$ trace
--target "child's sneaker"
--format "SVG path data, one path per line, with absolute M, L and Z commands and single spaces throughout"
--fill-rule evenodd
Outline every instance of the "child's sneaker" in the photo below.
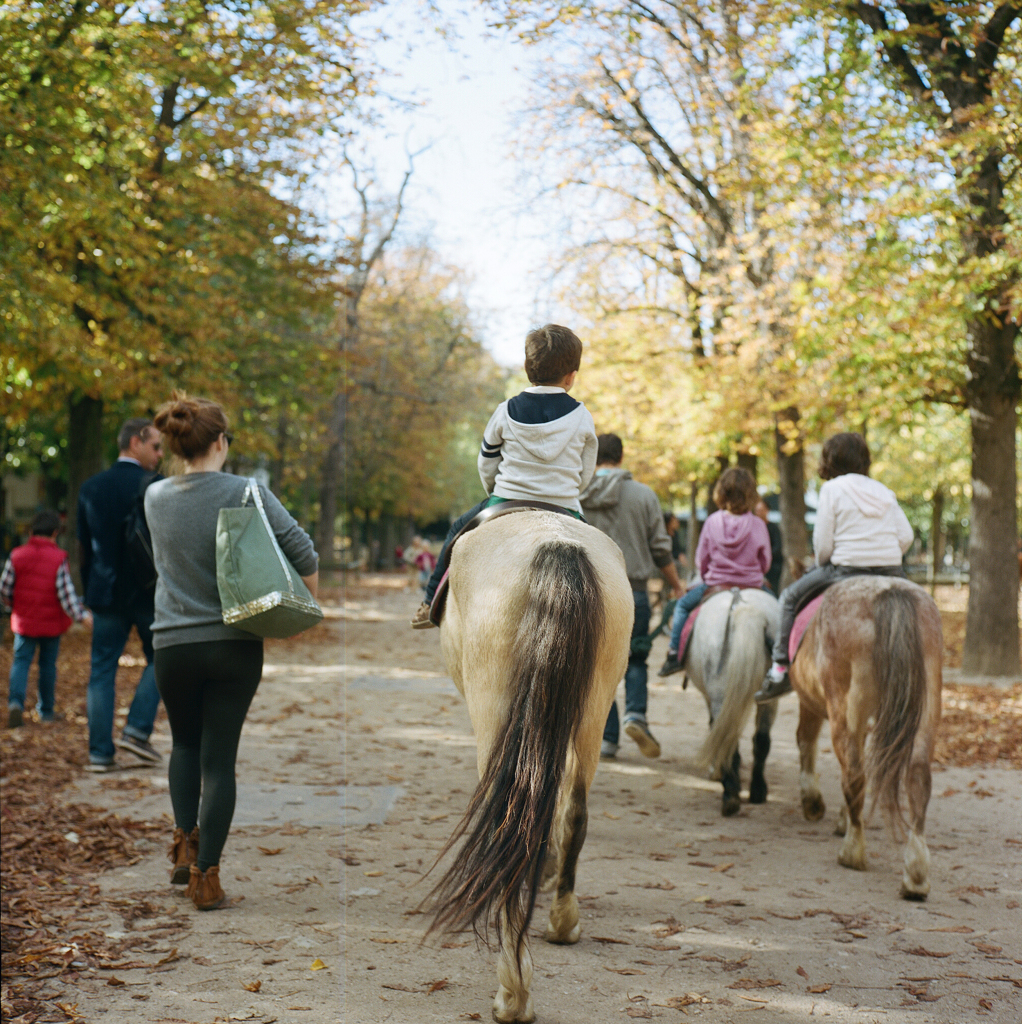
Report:
M 411 621 L 411 625 L 413 629 L 425 629 L 434 628 L 434 624 L 430 621 L 430 603 L 425 601 L 420 606 Z
M 666 677 L 675 674 L 684 670 L 681 663 L 678 659 L 677 653 L 668 652 L 668 656 L 658 672 L 658 677 Z
M 601 760 L 608 760 L 615 759 L 619 748 L 618 744 L 604 739 L 601 744 L 600 757 Z

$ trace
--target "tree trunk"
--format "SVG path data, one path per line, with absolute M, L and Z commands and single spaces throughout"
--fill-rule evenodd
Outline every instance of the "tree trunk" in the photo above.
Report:
M 698 511 L 698 494 L 699 486 L 698 481 L 692 480 L 690 486 L 690 498 L 689 519 L 686 540 L 686 552 L 688 577 L 692 578 L 696 571 L 695 560 L 699 534 Z
M 729 460 L 727 456 L 719 455 L 715 457 L 718 464 L 717 472 L 708 489 L 706 508 L 707 516 L 718 510 L 713 494 L 715 486 L 720 477 L 729 466 Z
M 972 443 L 972 509 L 969 544 L 969 592 L 966 635 L 963 651 L 963 671 L 970 674 L 1011 676 L 1020 673 L 1018 612 L 1019 580 L 1018 564 L 1016 438 L 1019 385 L 1018 368 L 1014 361 L 1014 344 L 1018 328 L 1009 322 L 1001 326 L 987 318 L 971 325 L 969 363 L 971 379 L 968 388 Z
M 347 408 L 347 395 L 341 390 L 334 399 L 328 435 L 330 443 L 321 465 L 320 482 L 320 510 L 317 535 L 317 546 L 322 566 L 331 567 L 335 564 L 335 533 L 338 508 L 338 496 L 344 492 L 344 467 L 342 450 Z
M 790 407 L 777 415 L 775 432 L 780 502 L 782 547 L 784 562 L 780 583 L 781 590 L 794 580 L 801 571 L 801 564 L 808 554 L 804 493 L 805 489 L 803 440 L 799 427 L 799 411 Z M 796 568 L 793 572 L 793 562 Z
M 940 486 L 935 491 L 932 499 L 931 522 L 931 554 L 932 574 L 934 582 L 942 567 L 944 555 L 944 537 L 942 521 L 944 505 L 944 492 Z
M 80 555 L 77 540 L 77 506 L 80 487 L 86 480 L 103 469 L 102 445 L 103 400 L 75 394 L 69 401 L 67 528 L 70 566 L 79 595 L 84 593 L 80 576 Z
M 750 472 L 755 481 L 757 478 L 758 456 L 747 452 L 739 452 L 737 456 L 737 463 L 738 467 L 743 468 Z

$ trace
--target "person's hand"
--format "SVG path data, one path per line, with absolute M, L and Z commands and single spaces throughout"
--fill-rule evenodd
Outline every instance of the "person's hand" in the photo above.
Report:
M 91 628 L 94 622 L 92 611 L 86 610 L 83 617 L 81 621 Z
M 679 599 L 684 595 L 684 590 L 680 583 L 676 583 L 671 585 L 672 595 L 675 600 Z

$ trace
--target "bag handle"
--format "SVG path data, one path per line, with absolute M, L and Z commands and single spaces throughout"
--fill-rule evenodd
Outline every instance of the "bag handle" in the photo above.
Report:
M 294 596 L 294 586 L 289 563 L 280 547 L 273 529 L 267 517 L 256 478 L 248 478 L 248 484 L 242 498 L 242 507 L 246 506 L 251 496 L 265 526 L 278 558 L 288 584 L 291 595 Z

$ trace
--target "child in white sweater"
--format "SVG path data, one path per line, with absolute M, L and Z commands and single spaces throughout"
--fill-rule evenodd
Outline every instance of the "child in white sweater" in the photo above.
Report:
M 477 465 L 487 498 L 454 521 L 425 591 L 424 599 L 410 625 L 416 629 L 430 628 L 429 609 L 445 570 L 445 553 L 456 534 L 485 507 L 509 500 L 539 500 L 559 505 L 581 518 L 579 495 L 595 473 L 597 441 L 593 419 L 584 405 L 568 396 L 580 366 L 582 343 L 568 328 L 550 324 L 527 334 L 525 369 L 532 386 L 497 407 L 486 426 Z
M 815 592 L 822 593 L 828 586 L 842 578 L 858 574 L 905 576 L 901 561 L 913 539 L 913 531 L 893 492 L 868 476 L 871 459 L 864 437 L 856 433 L 842 433 L 832 437 L 824 444 L 819 473 L 825 482 L 820 492 L 813 538 L 817 566 L 786 588 L 781 595 L 781 619 L 772 654 L 773 663 L 761 688 L 755 695 L 756 703 L 765 703 L 789 691 L 791 686 L 788 676 L 789 638 L 798 607 Z

